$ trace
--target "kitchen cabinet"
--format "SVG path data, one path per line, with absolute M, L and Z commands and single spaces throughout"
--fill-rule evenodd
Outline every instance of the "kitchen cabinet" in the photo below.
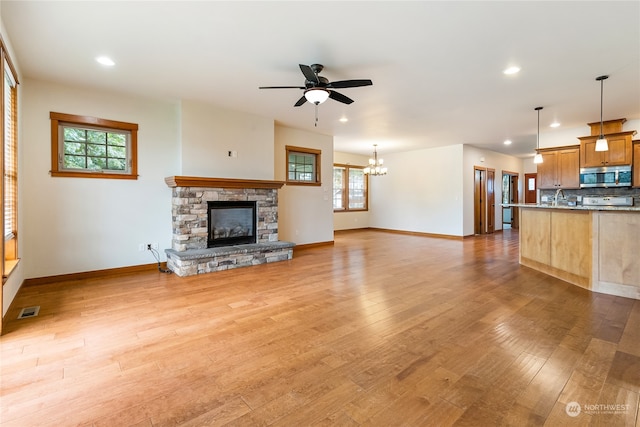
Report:
M 519 258 L 520 264 L 589 290 L 601 293 L 640 300 L 640 265 L 637 261 L 637 255 L 640 251 L 640 241 L 637 237 L 640 232 L 640 212 L 633 208 L 628 211 L 602 209 L 598 210 L 580 210 L 524 205 L 520 205 Z
M 632 181 L 633 186 L 637 188 L 640 187 L 640 140 L 636 140 L 638 141 L 634 141 L 633 148 L 633 183 Z
M 592 232 L 591 213 L 570 210 L 536 209 L 521 209 L 521 224 L 525 226 L 520 230 L 520 264 L 539 270 L 553 276 L 588 289 L 591 287 L 592 259 L 592 251 L 591 236 Z
M 565 147 L 552 149 L 544 149 L 540 150 L 544 162 L 537 165 L 538 185 L 539 189 L 555 189 L 559 188 L 566 189 L 579 189 L 580 147 L 576 146 Z
M 635 129 L 634 131 L 621 132 L 605 135 L 609 147 L 608 151 L 599 152 L 595 151 L 596 140 L 600 138 L 598 136 L 579 137 L 581 142 L 580 147 L 580 167 L 598 167 L 607 166 L 632 165 L 632 138 L 636 133 Z

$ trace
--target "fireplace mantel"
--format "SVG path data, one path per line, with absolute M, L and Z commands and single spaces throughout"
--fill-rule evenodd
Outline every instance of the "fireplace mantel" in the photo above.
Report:
M 217 188 L 250 188 L 254 189 L 258 188 L 265 189 L 279 189 L 284 185 L 284 181 L 255 180 L 224 178 L 192 177 L 191 176 L 171 176 L 164 179 L 169 188 L 184 187 Z

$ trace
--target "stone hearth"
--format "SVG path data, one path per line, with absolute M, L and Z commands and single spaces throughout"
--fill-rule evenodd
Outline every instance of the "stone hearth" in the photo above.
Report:
M 284 183 L 279 181 L 249 180 L 174 176 L 165 178 L 166 183 L 172 190 L 172 248 L 165 250 L 168 268 L 181 277 L 291 259 L 293 255 L 293 243 L 278 241 L 278 204 L 277 191 Z M 256 243 L 207 248 L 208 231 L 208 208 L 206 204 L 210 201 L 255 201 L 257 206 Z

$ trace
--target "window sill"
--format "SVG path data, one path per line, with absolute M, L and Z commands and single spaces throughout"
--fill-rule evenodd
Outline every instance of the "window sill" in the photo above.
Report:
M 4 265 L 3 285 L 6 281 L 6 280 L 16 268 L 20 260 L 21 259 L 14 259 L 12 260 L 5 260 Z
M 321 182 L 313 182 L 293 181 L 286 181 L 286 185 L 301 186 L 320 186 L 322 185 Z
M 104 173 L 88 172 L 79 172 L 59 171 L 51 170 L 49 174 L 53 177 L 62 177 L 85 178 L 114 179 L 124 179 L 137 180 L 139 175 L 135 174 Z

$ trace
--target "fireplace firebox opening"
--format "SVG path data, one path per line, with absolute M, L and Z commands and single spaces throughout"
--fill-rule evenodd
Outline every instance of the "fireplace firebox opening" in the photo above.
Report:
M 208 234 L 207 247 L 214 247 L 227 246 L 256 243 L 256 201 L 208 201 Z

